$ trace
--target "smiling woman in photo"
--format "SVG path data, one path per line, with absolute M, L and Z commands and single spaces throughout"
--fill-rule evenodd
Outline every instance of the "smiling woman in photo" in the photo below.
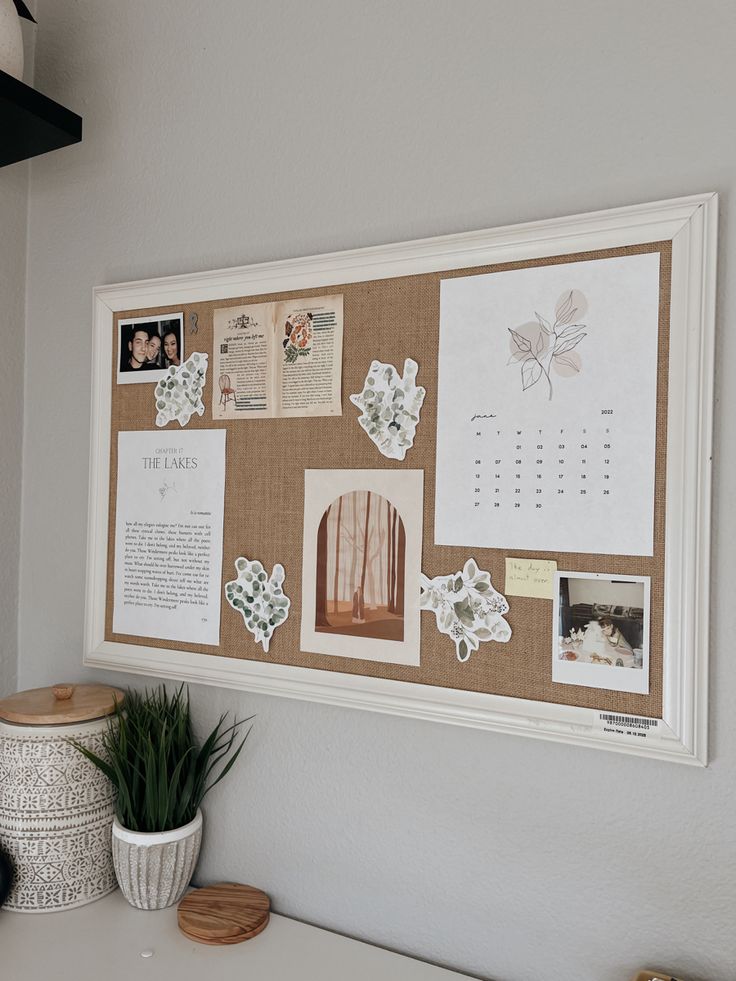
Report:
M 179 350 L 178 337 L 175 331 L 170 330 L 163 336 L 163 345 L 166 362 L 166 367 L 175 366 L 180 366 L 181 362 L 179 354 Z

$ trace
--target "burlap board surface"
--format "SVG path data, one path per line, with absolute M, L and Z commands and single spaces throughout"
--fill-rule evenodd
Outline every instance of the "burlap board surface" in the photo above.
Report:
M 228 428 L 222 583 L 235 578 L 234 561 L 241 555 L 260 560 L 268 569 L 280 561 L 286 570 L 285 590 L 292 603 L 289 619 L 274 634 L 268 655 L 255 643 L 238 613 L 222 597 L 220 644 L 218 649 L 112 633 L 115 511 L 118 431 L 155 430 L 154 385 L 116 385 L 117 340 L 113 343 L 110 493 L 106 620 L 106 640 L 292 665 L 661 718 L 664 579 L 665 472 L 671 243 L 659 242 L 633 247 L 299 291 L 120 312 L 116 319 L 184 311 L 185 355 L 198 351 L 212 355 L 213 309 L 249 303 L 341 292 L 344 296 L 344 331 L 341 417 L 212 421 L 211 407 L 213 378 L 211 366 L 205 389 L 205 415 L 191 418 L 188 428 Z M 511 551 L 434 545 L 435 452 L 440 282 L 443 278 L 649 252 L 661 253 L 654 557 L 591 554 Z M 651 576 L 650 694 L 639 695 L 552 683 L 552 601 L 511 596 L 508 618 L 513 634 L 508 644 L 485 643 L 464 663 L 458 662 L 451 639 L 437 631 L 433 614 L 422 614 L 421 667 L 410 667 L 300 652 L 304 470 L 311 468 L 404 468 L 424 470 L 424 532 L 422 569 L 429 577 L 455 572 L 471 554 L 482 568 L 489 570 L 495 587 L 504 593 L 506 556 L 553 559 L 561 570 Z M 373 358 L 401 367 L 408 356 L 419 363 L 418 381 L 428 390 L 414 444 L 403 462 L 385 459 L 357 424 L 358 411 L 347 397 L 362 390 L 365 375 Z M 198 333 L 189 333 L 191 313 L 198 314 Z

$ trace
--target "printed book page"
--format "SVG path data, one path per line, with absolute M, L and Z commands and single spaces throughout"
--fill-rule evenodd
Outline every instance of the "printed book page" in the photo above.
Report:
M 214 313 L 212 412 L 214 419 L 235 419 L 341 415 L 341 378 L 343 327 L 343 295 L 333 295 L 217 309 Z
M 214 646 L 219 645 L 226 433 L 223 429 L 180 432 L 119 432 L 118 437 L 118 463 L 115 538 L 113 632 L 117 633 Z
M 656 404 L 659 304 L 659 253 L 649 253 L 446 279 L 441 284 L 435 540 L 437 544 L 526 550 L 653 555 Z

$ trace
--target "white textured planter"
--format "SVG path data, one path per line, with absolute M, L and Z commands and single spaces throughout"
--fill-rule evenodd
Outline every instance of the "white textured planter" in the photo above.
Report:
M 24 50 L 20 19 L 13 0 L 0 0 L 0 69 L 18 79 L 22 79 L 24 63 Z
M 153 833 L 141 833 L 128 830 L 114 820 L 112 830 L 112 849 L 114 868 L 122 893 L 130 904 L 136 908 L 148 910 L 161 909 L 174 905 L 182 898 L 191 880 L 200 851 L 202 832 L 202 812 L 198 810 L 195 819 L 187 825 L 167 832 Z

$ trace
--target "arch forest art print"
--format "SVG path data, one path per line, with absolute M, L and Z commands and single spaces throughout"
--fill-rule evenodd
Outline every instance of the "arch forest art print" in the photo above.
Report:
M 404 634 L 406 532 L 400 514 L 388 499 L 368 490 L 345 493 L 328 506 L 320 522 L 317 541 L 315 627 L 317 631 L 402 641 Z
M 301 648 L 311 652 L 401 664 L 419 665 L 419 581 L 421 560 L 423 472 L 415 470 L 309 470 L 305 472 L 305 503 Z

